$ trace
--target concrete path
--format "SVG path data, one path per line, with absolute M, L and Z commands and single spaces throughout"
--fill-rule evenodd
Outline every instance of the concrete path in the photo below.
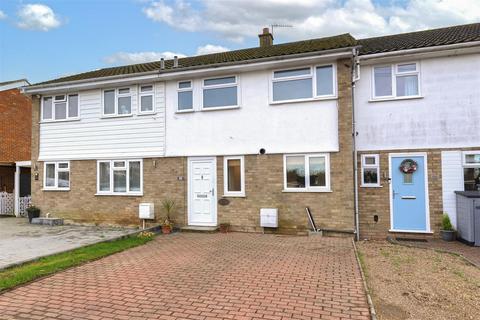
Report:
M 110 228 L 66 225 L 64 226 L 51 226 L 31 225 L 26 218 L 0 217 L 0 269 L 10 265 L 20 263 L 24 261 L 55 253 L 87 245 L 103 240 L 109 239 L 129 233 L 134 229 Z
M 369 319 L 369 311 L 359 270 L 354 253 L 351 240 L 335 238 L 284 236 L 239 233 L 219 234 L 204 234 L 183 233 L 158 236 L 153 242 L 57 274 L 0 295 L 0 309 L 4 319 L 88 319 L 93 320 L 132 319 L 196 319 L 201 320 L 234 319 L 242 320 L 251 319 L 275 320 L 298 319 L 306 320 L 321 319 Z

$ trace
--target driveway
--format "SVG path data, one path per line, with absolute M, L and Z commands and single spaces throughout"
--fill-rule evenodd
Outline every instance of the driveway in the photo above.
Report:
M 369 319 L 369 312 L 351 240 L 336 238 L 283 236 L 238 233 L 222 234 L 204 234 L 182 233 L 160 236 L 143 246 L 135 248 L 68 270 L 0 295 L 0 310 L 6 319 L 183 319 L 273 319 Z
M 4 268 L 10 265 L 20 263 L 24 261 L 55 253 L 80 247 L 100 241 L 117 237 L 132 232 L 134 229 L 112 228 L 107 228 L 91 226 L 75 226 L 71 225 L 59 226 L 51 226 L 31 225 L 26 218 L 0 217 L 0 269 Z

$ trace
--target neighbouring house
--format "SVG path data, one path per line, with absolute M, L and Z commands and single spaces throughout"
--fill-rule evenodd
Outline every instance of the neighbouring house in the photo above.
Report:
M 30 98 L 22 94 L 20 88 L 30 84 L 26 79 L 22 79 L 0 83 L 0 215 L 23 215 L 26 209 L 30 204 L 30 170 L 31 148 L 31 130 L 32 106 Z
M 76 222 L 138 224 L 139 203 L 154 203 L 156 219 L 163 217 L 161 202 L 166 199 L 176 200 L 177 208 L 174 218 L 177 226 L 214 226 L 229 222 L 233 230 L 260 231 L 260 209 L 271 208 L 278 209 L 278 232 L 302 234 L 311 228 L 304 208 L 309 208 L 318 227 L 332 233 L 379 237 L 400 231 L 424 235 L 438 234 L 441 212 L 451 212 L 453 191 L 474 186 L 479 157 L 473 151 L 478 145 L 479 78 L 474 68 L 480 61 L 480 26 L 474 24 L 407 34 L 357 40 L 348 34 L 275 45 L 268 29 L 259 35 L 259 47 L 220 53 L 97 70 L 32 85 L 24 89 L 33 99 L 32 188 L 33 202 L 44 211 Z

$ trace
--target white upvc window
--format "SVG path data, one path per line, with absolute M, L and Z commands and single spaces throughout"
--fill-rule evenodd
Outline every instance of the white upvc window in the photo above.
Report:
M 397 98 L 420 97 L 420 70 L 418 62 L 411 62 L 405 63 L 374 66 L 372 73 L 372 84 L 373 91 L 372 93 L 373 99 L 390 99 Z
M 463 166 L 464 190 L 467 191 L 480 191 L 480 151 L 464 151 L 463 154 Z
M 59 121 L 74 120 L 79 118 L 79 94 L 57 94 L 59 95 L 49 96 L 43 97 L 42 101 L 41 116 L 42 121 L 46 122 L 49 121 Z
M 380 173 L 379 154 L 363 154 L 361 157 L 361 187 L 380 187 Z
M 46 190 L 70 190 L 70 163 L 67 161 L 63 161 L 59 162 L 44 162 L 44 179 L 43 188 Z
M 145 114 L 154 113 L 155 111 L 155 88 L 154 84 L 141 84 L 143 85 L 139 85 L 139 113 L 141 114 Z
M 143 195 L 143 161 L 140 159 L 136 159 L 132 160 L 99 160 L 97 163 L 97 195 L 131 195 L 138 196 Z
M 103 116 L 127 116 L 132 114 L 132 90 L 128 87 L 123 87 L 125 88 L 109 89 L 103 90 Z
M 193 109 L 193 82 L 190 80 L 187 80 L 183 81 L 179 81 L 177 84 L 177 111 L 179 112 L 183 112 L 192 111 Z
M 284 191 L 291 192 L 330 192 L 330 159 L 329 154 L 290 154 L 288 155 L 284 155 Z
M 244 157 L 242 156 L 229 156 L 224 158 L 224 195 L 231 197 L 245 197 L 245 180 Z
M 239 93 L 238 76 L 225 76 L 222 77 L 203 79 L 202 83 L 203 83 L 202 91 L 203 91 L 202 107 L 204 110 L 222 108 L 234 108 L 239 106 Z
M 332 98 L 336 97 L 336 66 L 332 64 L 321 65 L 280 70 L 273 71 L 271 85 L 271 98 L 273 103 L 301 101 L 326 98 Z

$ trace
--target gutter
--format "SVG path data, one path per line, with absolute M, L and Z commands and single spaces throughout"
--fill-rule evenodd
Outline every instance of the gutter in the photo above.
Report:
M 359 55 L 359 59 L 363 61 L 367 61 L 373 59 L 392 57 L 411 55 L 413 54 L 428 53 L 443 51 L 450 50 L 462 49 L 480 47 L 480 41 L 474 41 L 470 42 L 457 44 L 444 45 L 432 47 L 419 48 L 394 51 L 371 54 Z
M 194 73 L 214 71 L 229 70 L 236 67 L 241 68 L 245 68 L 249 66 L 267 66 L 276 62 L 288 60 L 307 60 L 313 58 L 318 58 L 339 57 L 352 54 L 349 52 L 354 48 L 359 48 L 359 46 L 353 46 L 344 48 L 321 51 L 317 51 L 299 54 L 294 54 L 286 56 L 279 56 L 255 59 L 236 62 L 228 62 L 211 65 L 201 65 L 183 68 L 179 70 L 174 68 L 165 70 L 157 69 L 146 72 L 134 73 L 119 75 L 61 82 L 41 85 L 33 85 L 22 88 L 23 93 L 30 94 L 40 93 L 44 91 L 63 90 L 73 88 L 78 88 L 85 84 L 92 86 L 97 85 L 101 85 L 118 82 L 121 80 L 130 81 L 140 80 L 163 79 L 172 78 L 176 76 L 188 75 Z

